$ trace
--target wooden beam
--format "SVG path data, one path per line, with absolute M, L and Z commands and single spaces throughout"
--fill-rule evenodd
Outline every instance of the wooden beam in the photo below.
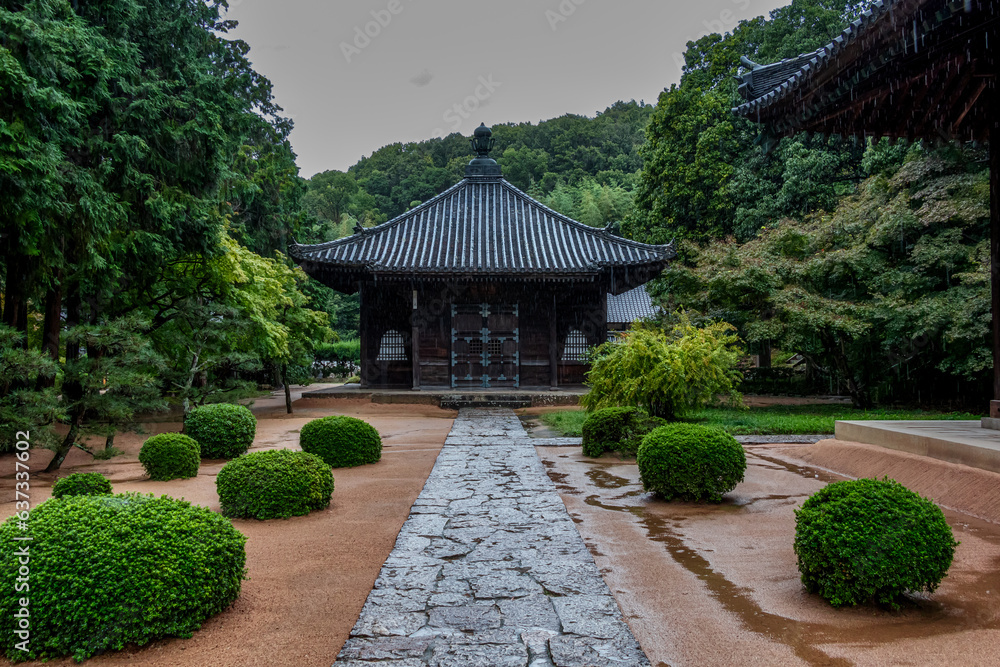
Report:
M 961 71 L 965 58 L 961 56 L 952 61 L 939 65 L 930 76 L 930 82 L 938 82 L 935 93 L 928 104 L 922 107 L 926 110 L 916 129 L 916 135 L 924 137 L 935 136 L 939 133 L 931 132 L 936 126 L 935 120 L 944 120 L 950 116 L 950 103 L 947 109 L 942 110 L 941 105 L 947 100 L 954 101 L 961 93 L 970 80 L 973 73 L 969 67 L 961 75 L 945 76 L 939 76 L 940 69 L 945 69 L 944 65 L 950 65 L 954 66 L 956 74 Z M 929 84 L 926 88 L 930 89 L 933 85 Z M 951 71 L 951 67 L 947 67 L 947 71 Z
M 974 91 L 961 112 L 951 126 L 951 134 L 957 134 L 962 122 L 975 105 L 982 93 L 986 88 L 988 84 L 987 80 L 983 80 Z
M 1000 400 L 1000 92 L 995 78 L 991 85 L 990 132 L 989 138 L 990 186 L 990 235 L 991 281 L 993 367 L 993 400 Z
M 559 382 L 558 375 L 558 357 L 557 353 L 558 349 L 557 322 L 556 315 L 557 310 L 556 295 L 554 292 L 552 298 L 552 306 L 549 313 L 550 336 L 549 337 L 550 383 L 550 387 L 554 389 L 558 387 Z
M 358 289 L 359 297 L 360 359 L 360 388 L 367 388 L 369 385 L 369 350 L 370 348 L 369 339 L 371 332 L 369 321 L 369 294 L 366 294 L 365 283 L 359 283 Z
M 421 386 L 419 345 L 420 335 L 418 324 L 419 319 L 418 300 L 418 292 L 415 288 L 413 291 L 413 299 L 411 341 L 412 389 L 419 390 Z

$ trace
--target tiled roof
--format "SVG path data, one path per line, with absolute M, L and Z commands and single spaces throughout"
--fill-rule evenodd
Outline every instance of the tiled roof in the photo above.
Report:
M 607 320 L 608 324 L 628 325 L 637 320 L 654 315 L 660 310 L 653 303 L 644 285 L 635 288 L 618 295 L 609 294 L 607 298 Z
M 884 15 L 891 13 L 891 7 L 895 4 L 899 4 L 899 0 L 877 0 L 830 43 L 813 53 L 767 65 L 756 67 L 742 77 L 744 84 L 740 88 L 747 102 L 733 109 L 734 113 L 748 117 L 781 100 L 800 88 L 803 84 L 824 68 L 849 45 L 853 43 L 869 27 Z
M 620 290 L 632 285 L 643 274 L 643 283 L 660 272 L 675 255 L 673 245 L 655 246 L 628 240 L 573 220 L 541 204 L 500 177 L 468 177 L 441 194 L 390 221 L 331 242 L 315 245 L 293 245 L 290 254 L 311 272 L 348 272 L 359 275 L 428 277 L 438 275 L 487 276 L 535 275 L 576 277 L 609 272 L 623 276 L 633 268 L 640 269 L 625 285 L 619 280 Z
M 732 111 L 764 126 L 759 142 L 766 150 L 780 138 L 805 131 L 823 136 L 871 138 L 988 141 L 996 116 L 989 92 L 995 68 L 996 43 L 1000 41 L 1000 3 L 992 0 L 876 0 L 836 38 L 815 53 L 761 67 L 745 59 L 741 61 L 751 68 L 741 78 L 740 92 L 747 101 Z
M 749 101 L 755 100 L 772 91 L 801 70 L 803 66 L 817 56 L 819 52 L 812 52 L 766 65 L 758 65 L 743 58 L 744 65 L 748 65 L 752 68 L 740 77 L 741 82 L 738 91 L 743 98 Z

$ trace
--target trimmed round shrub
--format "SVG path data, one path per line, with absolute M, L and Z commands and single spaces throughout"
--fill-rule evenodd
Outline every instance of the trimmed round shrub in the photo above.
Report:
M 612 451 L 618 448 L 620 443 L 626 439 L 632 430 L 638 411 L 635 407 L 607 407 L 595 411 L 587 415 L 582 428 L 582 450 L 584 455 L 597 458 L 607 451 Z
M 746 457 L 743 448 L 732 436 L 720 429 L 694 424 L 675 423 L 656 428 L 644 437 L 637 453 L 637 462 L 644 489 L 653 492 L 667 500 L 673 500 L 722 502 L 722 495 L 734 489 L 743 479 L 746 468 Z
M 163 433 L 151 437 L 143 443 L 138 458 L 143 467 L 152 480 L 161 481 L 194 477 L 198 474 L 201 459 L 199 443 L 187 435 L 176 433 Z
M 120 649 L 132 642 L 140 645 L 167 636 L 189 637 L 205 620 L 227 608 L 238 597 L 245 574 L 245 539 L 224 516 L 173 498 L 124 494 L 111 496 L 78 496 L 47 500 L 30 512 L 30 534 L 20 530 L 16 515 L 0 525 L 0 614 L 6 619 L 14 619 L 21 608 L 19 600 L 29 595 L 15 590 L 20 550 L 28 544 L 30 563 L 30 640 L 25 653 L 16 647 L 22 639 L 9 629 L 0 634 L 1 650 L 12 660 L 44 659 L 71 656 L 81 661 L 95 654 Z M 26 534 L 33 538 L 32 542 L 15 541 Z
M 283 518 L 307 514 L 311 511 L 328 507 L 335 486 L 331 467 L 318 456 L 306 452 L 283 449 L 255 452 L 239 457 L 226 464 L 218 474 L 216 484 L 223 512 L 226 516 L 261 519 Z
M 381 459 L 382 445 L 379 433 L 370 425 L 362 420 L 347 416 L 330 416 L 308 422 L 300 431 L 300 445 L 303 450 L 317 455 L 334 468 L 354 466 L 377 462 Z
M 584 456 L 598 457 L 609 451 L 617 451 L 634 456 L 644 436 L 657 427 L 666 424 L 666 420 L 656 417 L 650 417 L 636 407 L 610 407 L 596 410 L 587 416 L 582 427 L 582 447 Z
M 72 496 L 103 495 L 112 495 L 112 486 L 109 480 L 99 473 L 93 472 L 91 473 L 74 473 L 56 481 L 52 489 L 52 497 L 57 498 Z
M 197 407 L 190 412 L 184 423 L 185 433 L 196 440 L 201 447 L 201 458 L 216 459 L 231 459 L 245 454 L 253 443 L 256 433 L 256 418 L 246 406 L 220 403 Z
M 941 510 L 931 501 L 908 489 L 896 481 L 886 478 L 835 482 L 814 493 L 796 512 L 796 529 L 794 547 L 803 584 L 809 592 L 818 594 L 835 606 L 873 602 L 898 609 L 898 599 L 906 592 L 934 591 L 946 574 L 953 560 L 956 542 Z

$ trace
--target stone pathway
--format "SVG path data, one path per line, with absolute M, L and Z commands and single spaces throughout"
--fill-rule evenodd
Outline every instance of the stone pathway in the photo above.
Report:
M 650 664 L 623 620 L 620 611 L 535 452 L 517 417 L 508 408 L 463 409 L 459 414 L 423 490 L 414 505 L 336 664 L 360 667 L 381 664 L 399 667 L 646 667 Z

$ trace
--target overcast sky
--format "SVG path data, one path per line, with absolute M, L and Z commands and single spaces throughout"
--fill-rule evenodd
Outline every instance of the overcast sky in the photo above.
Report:
M 229 17 L 241 23 L 233 35 L 249 42 L 254 67 L 273 82 L 276 99 L 296 125 L 291 138 L 304 177 L 329 169 L 344 169 L 385 144 L 420 140 L 457 131 L 468 136 L 479 123 L 536 122 L 569 113 L 592 115 L 620 99 L 654 103 L 662 89 L 679 80 L 681 56 L 688 40 L 734 27 L 739 20 L 766 13 L 789 0 L 493 0 L 230 0 Z

